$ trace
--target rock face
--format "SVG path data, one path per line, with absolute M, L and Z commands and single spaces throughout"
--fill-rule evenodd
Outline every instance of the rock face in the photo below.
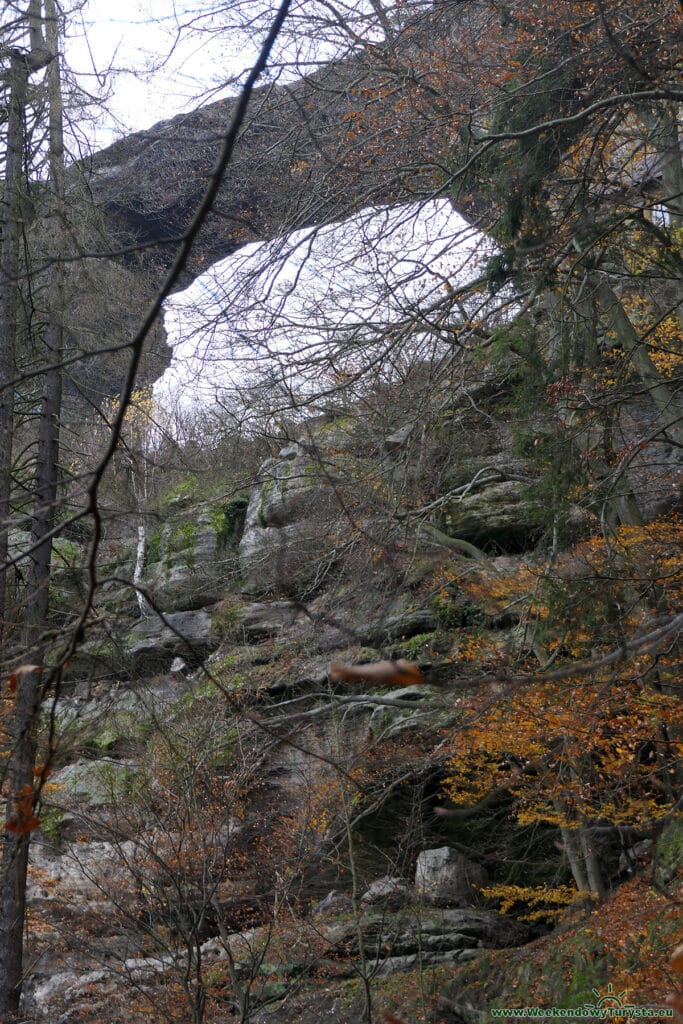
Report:
M 246 499 L 236 499 L 223 504 L 209 504 L 199 507 L 189 502 L 178 502 L 168 510 L 169 523 L 148 541 L 149 561 L 145 574 L 145 580 L 160 607 L 169 612 L 200 609 L 221 599 L 235 587 L 238 571 L 237 545 L 242 531 L 247 504 Z
M 302 445 L 291 445 L 281 451 L 278 458 L 267 460 L 261 468 L 258 481 L 251 495 L 239 551 L 244 590 L 248 593 L 263 594 L 277 592 L 301 596 L 315 586 L 316 577 L 321 571 L 321 560 L 330 560 L 334 547 L 334 522 L 340 511 L 332 481 L 320 461 L 310 456 Z
M 239 626 L 247 640 L 257 642 L 277 637 L 286 633 L 295 623 L 305 621 L 305 617 L 297 603 L 286 601 L 273 601 L 265 603 L 251 603 L 244 606 L 239 613 Z
M 467 906 L 477 901 L 479 887 L 485 884 L 487 877 L 486 871 L 482 866 L 470 861 L 456 850 L 446 846 L 436 849 L 426 850 L 419 854 L 417 861 L 415 880 L 417 890 L 427 901 L 435 905 L 448 906 Z
M 63 791 L 65 804 L 83 810 L 106 806 L 124 793 L 134 774 L 135 766 L 132 762 L 125 762 L 107 758 L 92 761 L 78 761 L 60 770 L 55 777 L 55 782 Z
M 255 89 L 216 203 L 217 213 L 209 216 L 190 258 L 189 274 L 193 276 L 250 241 L 269 238 L 300 228 L 341 219 L 360 209 L 389 202 L 414 201 L 434 193 L 433 162 L 443 147 L 440 132 L 428 129 L 418 113 L 424 101 L 420 87 L 409 75 L 396 75 L 395 86 L 406 120 L 415 111 L 418 125 L 407 124 L 403 132 L 385 131 L 381 149 L 372 148 L 372 160 L 363 159 L 349 113 L 365 110 L 368 92 L 385 85 L 386 66 L 381 47 L 354 48 L 350 56 L 330 63 L 309 76 L 281 85 L 268 85 Z M 206 188 L 235 111 L 236 99 L 227 97 L 120 140 L 92 157 L 92 191 L 111 227 L 129 241 L 145 245 L 147 262 L 165 268 L 175 255 L 176 239 L 184 231 Z M 400 32 L 391 40 L 391 63 L 411 62 L 419 53 L 425 62 L 456 42 L 462 14 L 458 8 L 449 18 L 421 16 L 418 33 Z M 487 207 L 470 196 L 459 204 L 465 216 L 483 214 Z M 459 105 L 458 83 L 454 78 L 452 103 Z M 398 169 L 410 165 L 408 176 Z
M 486 548 L 493 547 L 507 552 L 532 548 L 543 527 L 543 511 L 528 496 L 529 485 L 534 481 L 537 471 L 528 460 L 512 455 L 514 445 L 511 428 L 504 422 L 475 422 L 470 409 L 459 409 L 461 398 L 456 396 L 453 419 L 443 437 L 442 444 L 447 461 L 440 487 L 450 498 L 444 504 L 439 525 L 448 534 Z
M 126 652 L 134 676 L 149 675 L 170 670 L 175 657 L 181 657 L 189 664 L 200 664 L 218 645 L 218 640 L 211 632 L 211 617 L 205 610 L 172 613 L 164 617 L 166 622 L 156 616 L 140 621 L 128 636 Z
M 349 518 L 343 498 L 337 494 L 337 480 L 369 471 L 371 445 L 378 443 L 360 423 L 340 430 L 333 423 L 311 444 L 293 443 L 262 465 L 257 484 L 251 494 L 239 553 L 244 592 L 256 595 L 281 595 L 308 599 L 335 563 L 338 540 L 348 534 Z M 511 460 L 505 446 L 511 442 L 505 431 L 487 431 L 478 455 L 476 443 L 465 442 L 459 423 L 450 431 L 437 458 L 452 460 L 444 481 L 452 496 L 439 510 L 442 532 L 481 547 L 515 551 L 533 548 L 542 530 L 544 512 L 524 492 L 533 478 L 524 459 Z M 437 621 L 429 609 L 408 608 L 382 622 L 380 643 L 436 629 Z M 380 505 L 366 504 L 361 492 L 353 499 L 365 514 L 363 523 L 372 523 Z M 402 457 L 390 454 L 400 470 Z M 383 469 L 390 477 L 393 461 Z
M 527 926 L 489 911 L 465 909 L 428 910 L 414 918 L 409 912 L 392 914 L 366 913 L 361 926 L 365 950 L 382 950 L 373 967 L 378 974 L 389 974 L 412 967 L 420 959 L 423 965 L 470 959 L 479 950 L 485 948 L 503 948 L 523 944 L 530 940 L 530 931 Z M 358 953 L 358 922 L 346 921 L 326 929 L 327 937 L 352 955 Z
M 72 675 L 106 661 L 106 679 L 61 692 L 50 715 L 79 761 L 55 770 L 59 802 L 44 808 L 62 816 L 43 817 L 43 835 L 61 843 L 52 853 L 36 846 L 32 906 L 55 912 L 57 888 L 74 895 L 74 904 L 91 911 L 100 889 L 124 891 L 126 867 L 140 862 L 141 830 L 116 832 L 142 778 L 139 768 L 161 734 L 186 739 L 194 752 L 205 720 L 214 730 L 208 769 L 221 784 L 239 764 L 249 787 L 239 827 L 230 820 L 216 842 L 222 852 L 243 827 L 234 862 L 269 843 L 276 827 L 304 838 L 296 879 L 279 890 L 266 874 L 225 879 L 225 912 L 235 943 L 238 974 L 250 978 L 260 925 L 297 893 L 293 940 L 281 965 L 260 960 L 255 1022 L 263 1006 L 284 999 L 272 1013 L 303 1020 L 283 997 L 302 990 L 302 977 L 320 964 L 343 978 L 358 977 L 358 959 L 363 956 L 372 976 L 419 972 L 429 965 L 454 965 L 478 958 L 483 949 L 518 945 L 530 939 L 528 926 L 478 908 L 487 872 L 458 851 L 478 846 L 495 882 L 508 870 L 520 837 L 496 836 L 488 848 L 489 810 L 470 842 L 471 821 L 430 824 L 428 816 L 413 820 L 414 808 L 428 805 L 435 775 L 432 754 L 461 715 L 452 687 L 468 685 L 466 664 L 457 664 L 458 647 L 473 625 L 501 648 L 511 639 L 502 615 L 466 590 L 467 568 L 453 581 L 420 545 L 419 531 L 402 533 L 378 585 L 374 578 L 380 557 L 352 563 L 350 572 L 335 553 L 343 548 L 350 516 L 341 506 L 351 495 L 362 512 L 351 521 L 354 539 L 385 517 L 396 492 L 380 486 L 394 472 L 398 487 L 409 478 L 401 453 L 410 433 L 399 430 L 384 447 L 383 476 L 364 489 L 369 467 L 386 434 L 353 420 L 349 431 L 333 420 L 322 437 L 291 445 L 264 464 L 250 500 L 239 555 L 240 509 L 177 501 L 158 536 L 148 540 L 147 581 L 165 615 L 132 620 L 115 591 L 103 593 L 103 609 L 116 608 L 117 635 L 103 635 L 106 615 L 94 622 L 91 644 L 68 669 Z M 523 501 L 525 466 L 511 459 L 504 469 L 501 434 L 489 432 L 481 449 L 461 458 L 454 442 L 452 465 L 433 463 L 449 481 L 449 498 L 435 514 L 450 514 L 452 533 L 484 543 L 509 535 L 517 525 L 528 539 L 534 526 Z M 163 932 L 170 959 L 154 958 L 154 944 L 139 946 L 105 908 L 107 936 L 125 969 L 121 974 L 62 970 L 55 950 L 52 963 L 42 958 L 33 989 L 36 1015 L 66 1022 L 69 1001 L 77 1008 L 96 991 L 106 1017 L 106 1001 L 121 978 L 138 982 L 152 995 L 184 968 L 183 951 Z M 342 815 L 328 795 L 336 788 L 336 767 L 370 764 L 377 753 L 381 772 L 359 796 L 357 862 L 362 886 L 352 899 L 338 890 L 309 913 L 310 905 L 334 885 L 349 885 L 349 871 L 338 851 Z M 436 682 L 430 668 L 443 668 L 448 690 L 428 685 L 377 691 L 330 684 L 330 658 L 359 662 L 400 654 L 425 663 L 425 683 Z M 655 851 L 659 884 L 673 892 L 680 879 L 680 833 L 671 832 Z M 206 675 L 192 672 L 214 650 L 208 666 L 226 703 L 214 701 Z M 510 555 L 488 560 L 493 570 L 512 570 L 525 560 Z M 226 960 L 224 925 L 211 939 L 212 956 Z M 414 885 L 397 875 L 419 850 Z M 238 566 L 258 601 L 244 600 L 239 589 Z M 313 956 L 299 940 L 313 918 Z M 147 807 L 176 807 L 165 795 Z M 223 809 L 226 790 L 219 789 L 215 805 Z M 211 910 L 202 936 L 215 927 Z M 346 496 L 337 483 L 337 476 L 349 482 Z
M 96 697 L 78 696 L 61 696 L 54 701 L 47 701 L 43 708 L 44 721 L 53 720 L 58 731 L 78 751 L 108 753 L 126 751 L 141 743 L 162 709 L 166 709 L 183 696 L 191 685 L 183 671 L 174 671 L 172 665 L 170 674 L 153 685 L 141 685 L 136 680 L 136 689 L 127 689 L 120 685 L 115 690 L 110 688 Z M 92 684 L 92 680 L 87 679 L 85 684 Z M 98 764 L 88 760 L 87 765 Z
M 50 849 L 34 843 L 31 847 L 31 873 L 27 898 L 31 905 L 51 897 L 55 884 L 63 891 L 74 892 L 80 899 L 102 901 L 102 892 L 116 887 L 117 879 L 127 879 L 130 873 L 127 866 L 135 855 L 135 844 L 129 840 L 118 844 L 102 841 L 75 844 L 63 855 L 56 854 Z
M 99 407 L 103 399 L 116 397 L 121 393 L 130 357 L 127 346 L 135 335 L 156 292 L 156 283 L 153 276 L 140 267 L 130 268 L 110 260 L 90 261 L 86 273 L 79 262 L 67 279 L 69 317 L 65 348 L 67 358 L 83 354 L 87 356 L 69 365 L 64 384 L 64 407 L 67 416 L 89 415 L 88 401 Z M 162 320 L 158 319 L 145 340 L 140 372 L 136 380 L 136 388 L 143 388 L 154 383 L 171 363 L 171 350 Z M 104 347 L 108 351 L 93 358 Z

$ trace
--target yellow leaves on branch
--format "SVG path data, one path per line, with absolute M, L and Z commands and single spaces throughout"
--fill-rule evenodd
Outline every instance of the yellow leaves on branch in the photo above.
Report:
M 678 515 L 661 517 L 648 524 L 637 526 L 621 526 L 615 532 L 608 551 L 602 538 L 594 538 L 586 548 L 586 557 L 596 572 L 614 576 L 614 556 L 620 560 L 619 575 L 626 578 L 638 588 L 650 592 L 655 585 L 659 591 L 658 611 L 664 611 L 664 601 L 672 613 L 681 607 L 683 595 L 683 523 Z
M 680 744 L 662 739 L 661 725 L 678 719 L 677 698 L 645 688 L 637 681 L 603 679 L 539 683 L 493 701 L 488 698 L 472 699 L 463 711 L 463 724 L 454 735 L 445 790 L 455 805 L 476 802 L 493 789 L 507 789 L 516 800 L 519 824 L 543 821 L 563 828 L 599 818 L 617 823 L 652 820 L 667 810 L 659 774 L 673 771 L 681 756 Z
M 613 645 L 614 637 L 603 626 L 610 621 L 610 602 L 623 608 L 621 627 L 633 627 L 644 612 L 633 596 L 644 597 L 658 614 L 676 612 L 683 603 L 683 522 L 675 513 L 638 526 L 618 526 L 607 540 L 600 534 L 581 542 L 555 562 L 550 573 L 542 564 L 515 566 L 505 573 L 482 567 L 462 582 L 462 589 L 488 612 L 501 612 L 513 605 L 522 618 L 544 623 L 544 641 L 552 652 L 559 639 L 570 656 L 584 657 L 587 648 Z M 656 594 L 656 607 L 651 600 Z
M 506 789 L 514 796 L 519 823 L 545 822 L 565 829 L 598 819 L 619 823 L 645 822 L 659 818 L 671 806 L 671 790 L 683 757 L 680 730 L 670 727 L 680 721 L 680 704 L 674 688 L 680 672 L 676 646 L 655 653 L 637 652 L 616 672 L 603 667 L 592 675 L 539 682 L 505 690 L 505 663 L 496 663 L 483 637 L 473 631 L 458 634 L 458 660 L 497 672 L 503 686 L 456 700 L 461 724 L 452 737 L 445 791 L 455 804 L 474 804 L 494 789 Z M 608 537 L 596 536 L 583 541 L 548 567 L 529 565 L 499 572 L 483 568 L 460 582 L 463 590 L 488 612 L 512 605 L 558 666 L 586 657 L 598 658 L 638 630 L 647 630 L 649 615 L 675 614 L 683 604 L 683 522 L 674 514 L 644 525 L 619 527 Z
M 500 901 L 499 911 L 503 914 L 508 913 L 517 904 L 525 905 L 529 908 L 527 912 L 515 915 L 518 919 L 532 922 L 541 919 L 545 920 L 561 915 L 567 907 L 578 899 L 585 899 L 585 893 L 578 893 L 573 887 L 562 885 L 554 887 L 543 886 L 537 887 L 527 887 L 500 884 L 481 888 L 482 896 Z
M 628 294 L 622 300 L 625 309 L 634 327 L 644 338 L 651 359 L 659 373 L 666 378 L 674 378 L 680 375 L 683 368 L 683 334 L 678 316 L 673 314 L 660 319 L 656 309 L 651 304 L 647 297 L 639 294 Z
M 155 429 L 155 406 L 152 388 L 148 386 L 134 390 L 125 413 L 124 422 L 124 436 L 128 445 L 134 449 L 144 449 Z M 118 413 L 120 406 L 120 398 L 107 400 L 101 407 L 106 420 L 112 422 Z
M 522 564 L 517 566 L 508 573 L 496 573 L 489 569 L 478 570 L 473 576 L 471 580 L 465 583 L 468 595 L 474 599 L 504 606 L 523 600 L 536 592 L 538 585 L 538 572 L 530 566 Z

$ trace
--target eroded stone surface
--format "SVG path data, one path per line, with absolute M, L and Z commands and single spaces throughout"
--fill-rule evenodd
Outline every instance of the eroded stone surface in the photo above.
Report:
M 480 887 L 487 881 L 487 873 L 482 866 L 471 861 L 450 846 L 423 851 L 418 855 L 415 878 L 416 888 L 423 898 L 436 905 L 466 906 L 476 901 Z

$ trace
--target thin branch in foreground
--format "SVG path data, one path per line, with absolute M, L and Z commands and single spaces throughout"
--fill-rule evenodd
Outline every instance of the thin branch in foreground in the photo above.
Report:
M 168 297 L 182 274 L 197 236 L 214 203 L 225 173 L 230 163 L 256 81 L 266 68 L 270 54 L 288 13 L 291 0 L 282 0 L 260 53 L 242 89 L 220 154 L 203 198 L 184 236 L 176 258 L 156 296 L 152 302 L 136 335 L 130 343 L 131 357 L 117 413 L 113 423 L 108 447 L 94 473 L 88 492 L 88 501 L 79 518 L 92 515 L 95 526 L 87 567 L 89 582 L 88 591 L 80 617 L 73 631 L 70 644 L 64 655 L 63 664 L 71 657 L 83 635 L 88 615 L 91 611 L 97 579 L 96 558 L 102 534 L 102 524 L 98 506 L 98 493 L 102 480 L 118 446 L 126 413 L 131 400 L 142 356 L 144 342 Z

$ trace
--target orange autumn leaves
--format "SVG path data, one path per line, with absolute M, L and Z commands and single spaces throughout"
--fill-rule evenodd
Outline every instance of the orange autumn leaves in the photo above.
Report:
M 683 1020 L 683 992 L 679 991 L 668 996 L 666 1001 L 668 1005 L 672 1007 L 679 1018 Z M 683 945 L 680 945 L 674 952 L 672 956 L 671 965 L 674 971 L 679 975 L 683 976 Z M 683 984 L 683 977 L 681 979 Z
M 514 796 L 519 823 L 544 822 L 566 828 L 600 819 L 623 825 L 656 820 L 672 806 L 683 759 L 683 742 L 680 731 L 679 654 L 675 642 L 654 651 L 634 649 L 617 669 L 601 663 L 601 657 L 630 638 L 647 633 L 653 618 L 675 614 L 683 598 L 683 525 L 678 517 L 669 515 L 644 526 L 619 526 L 608 540 L 597 536 L 581 542 L 545 571 L 543 565 L 478 570 L 462 583 L 462 589 L 482 606 L 498 614 L 514 606 L 526 628 L 526 646 L 521 645 L 517 665 L 496 662 L 483 644 L 486 631 L 472 631 L 471 643 L 482 640 L 474 655 L 478 669 L 495 673 L 493 687 L 481 686 L 477 694 L 459 696 L 456 704 L 462 718 L 451 744 L 446 792 L 455 804 L 477 802 L 492 790 L 505 788 Z M 541 666 L 530 661 L 530 636 L 552 667 L 546 680 Z M 571 671 L 572 663 L 588 658 L 596 663 L 591 673 Z M 471 661 L 463 638 L 459 642 L 458 662 Z M 563 670 L 561 679 L 551 679 L 556 669 Z
M 13 799 L 11 813 L 4 825 L 5 831 L 19 835 L 28 834 L 40 826 L 40 820 L 33 814 L 35 794 L 32 786 L 27 785 Z
M 40 826 L 41 821 L 34 813 L 37 799 L 44 783 L 51 774 L 50 770 L 44 763 L 34 766 L 33 775 L 38 785 L 37 791 L 32 785 L 25 785 L 12 799 L 10 813 L 3 827 L 5 831 L 18 835 L 24 835 L 30 833 Z
M 40 673 L 42 670 L 41 666 L 29 664 L 25 664 L 20 666 L 7 676 L 8 689 L 11 694 L 15 694 L 23 679 L 34 673 Z
M 43 783 L 51 773 L 45 764 L 34 766 L 33 775 L 39 784 L 37 792 L 32 785 L 28 784 L 12 795 L 8 817 L 3 826 L 5 831 L 17 835 L 25 835 L 30 833 L 40 826 L 40 820 L 34 813 L 37 796 Z M 41 666 L 30 664 L 25 664 L 20 666 L 7 676 L 7 688 L 11 697 L 15 697 L 23 681 L 29 676 L 42 671 Z
M 645 822 L 658 817 L 670 804 L 662 778 L 671 777 L 683 753 L 679 742 L 661 730 L 677 713 L 673 697 L 639 686 L 635 680 L 539 683 L 508 694 L 485 695 L 469 701 L 453 743 L 446 790 L 454 804 L 477 802 L 492 789 L 506 788 L 514 795 L 519 823 L 541 821 L 560 826 L 599 819 L 620 823 Z

